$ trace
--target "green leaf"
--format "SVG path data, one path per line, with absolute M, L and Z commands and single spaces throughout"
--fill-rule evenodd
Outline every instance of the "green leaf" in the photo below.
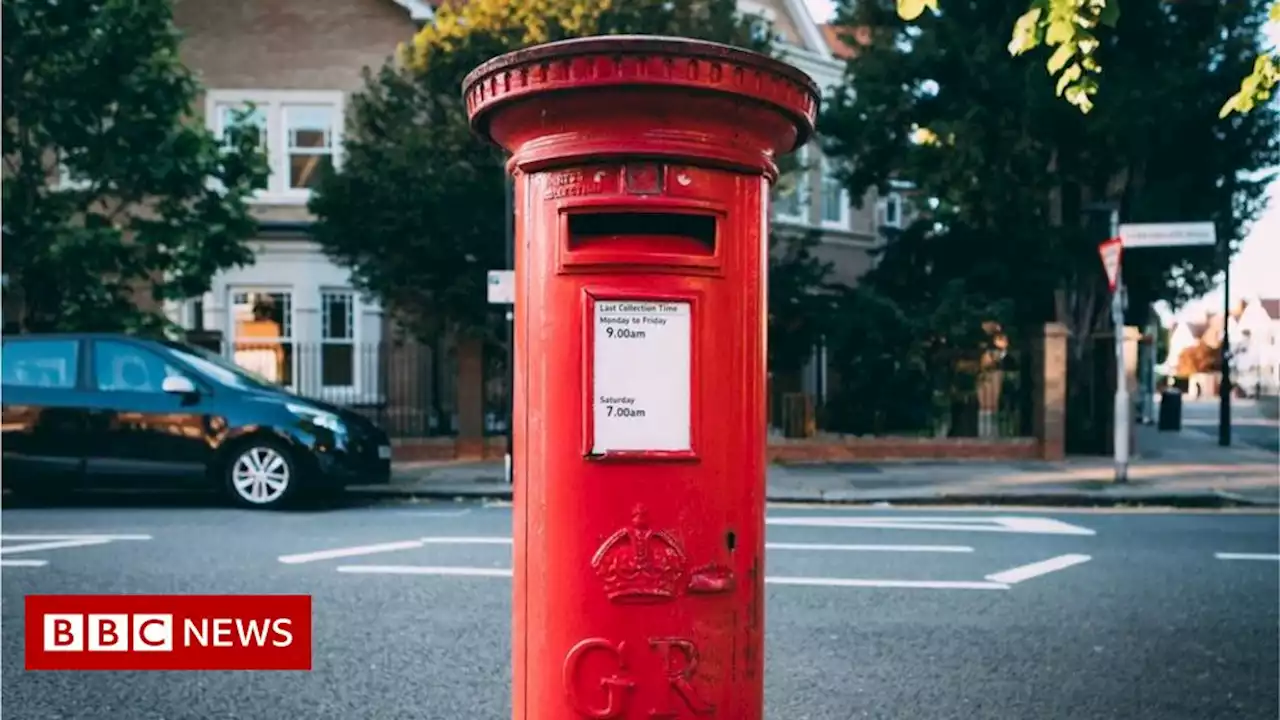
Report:
M 1012 55 L 1016 56 L 1026 52 L 1037 46 L 1039 42 L 1039 21 L 1043 11 L 1041 7 L 1033 7 L 1017 19 L 1015 24 L 1011 41 L 1008 47 L 1008 52 Z
M 1047 62 L 1047 68 L 1050 75 L 1055 75 L 1070 61 L 1075 54 L 1076 50 L 1076 44 L 1069 42 L 1058 46 Z
M 903 20 L 910 21 L 915 20 L 921 16 L 925 10 L 926 6 L 930 4 L 930 0 L 897 0 L 897 10 L 898 14 Z
M 1046 34 L 1045 42 L 1051 45 L 1058 45 L 1071 39 L 1074 35 L 1076 31 L 1076 27 L 1070 20 L 1064 19 L 1053 19 L 1049 24 Z
M 1072 83 L 1079 79 L 1082 74 L 1082 69 L 1080 64 L 1073 64 L 1062 73 L 1057 83 L 1056 92 L 1057 96 L 1062 96 L 1065 89 Z

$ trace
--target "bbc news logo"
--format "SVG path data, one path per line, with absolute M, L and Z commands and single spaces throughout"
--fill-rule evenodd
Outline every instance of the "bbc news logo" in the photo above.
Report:
M 30 595 L 25 598 L 25 657 L 27 670 L 312 670 L 312 611 L 310 595 Z

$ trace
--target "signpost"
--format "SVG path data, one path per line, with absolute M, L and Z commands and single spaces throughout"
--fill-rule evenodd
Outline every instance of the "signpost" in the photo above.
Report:
M 492 270 L 488 272 L 487 292 L 488 302 L 492 304 L 514 304 L 514 270 Z
M 1115 292 L 1119 278 L 1123 246 L 1121 238 L 1115 236 L 1099 245 L 1099 251 L 1107 278 L 1110 292 Z
M 1129 459 L 1129 396 L 1125 373 L 1124 350 L 1124 325 L 1125 295 L 1121 279 L 1121 270 L 1123 243 L 1117 233 L 1118 211 L 1111 210 L 1111 237 L 1099 245 L 1099 251 L 1112 295 L 1111 311 L 1114 331 L 1116 374 L 1116 387 L 1114 395 L 1113 422 L 1113 447 L 1115 467 L 1115 483 L 1127 482 L 1127 470 Z
M 513 305 L 515 297 L 515 285 L 514 270 L 492 270 L 488 272 L 487 290 L 488 302 L 492 304 Z M 513 415 L 509 401 L 507 407 L 506 430 L 505 477 L 508 484 L 513 484 Z M 514 355 L 512 349 L 514 345 L 513 314 L 509 308 L 506 315 L 508 334 L 508 383 L 509 393 L 514 391 L 513 373 L 514 367 Z
M 1219 443 L 1223 447 L 1231 445 L 1230 393 L 1231 389 L 1228 322 L 1230 313 L 1229 286 L 1229 274 L 1230 256 L 1226 237 L 1219 245 L 1214 222 L 1184 222 L 1176 223 L 1120 224 L 1118 234 L 1125 248 L 1219 246 L 1224 275 L 1223 298 L 1223 334 L 1220 348 L 1221 360 Z
M 1120 235 L 1126 248 L 1193 246 L 1215 245 L 1215 225 L 1211 222 L 1189 222 L 1187 223 L 1166 223 L 1124 224 L 1120 226 Z

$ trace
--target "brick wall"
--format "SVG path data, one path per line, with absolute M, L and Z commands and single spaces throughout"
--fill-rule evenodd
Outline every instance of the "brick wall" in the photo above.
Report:
M 175 0 L 174 20 L 186 36 L 180 52 L 185 63 L 198 74 L 206 88 L 235 89 L 353 90 L 362 86 L 361 70 L 366 67 L 376 68 L 393 55 L 398 43 L 410 40 L 417 26 L 405 9 L 388 0 Z

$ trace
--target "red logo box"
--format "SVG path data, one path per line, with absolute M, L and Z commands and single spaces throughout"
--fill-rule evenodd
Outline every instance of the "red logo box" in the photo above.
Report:
M 25 597 L 25 666 L 29 670 L 312 670 L 312 603 L 309 595 L 30 595 Z

